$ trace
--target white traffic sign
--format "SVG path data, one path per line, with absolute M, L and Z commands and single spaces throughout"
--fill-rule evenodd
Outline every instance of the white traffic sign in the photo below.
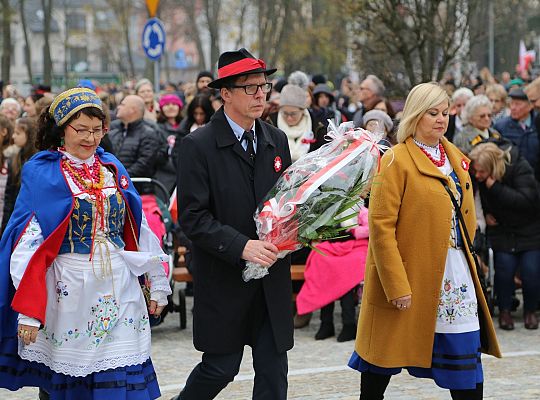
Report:
M 152 18 L 147 21 L 144 27 L 142 35 L 142 44 L 144 51 L 146 55 L 150 60 L 155 61 L 159 60 L 165 49 L 165 42 L 166 36 L 164 27 L 161 21 L 157 18 Z

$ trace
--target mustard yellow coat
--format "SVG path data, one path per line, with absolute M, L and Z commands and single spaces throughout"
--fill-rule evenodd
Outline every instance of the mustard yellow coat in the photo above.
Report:
M 369 211 L 369 225 L 370 233 L 365 282 L 357 333 L 355 350 L 364 360 L 381 367 L 394 367 L 413 366 L 429 368 L 431 364 L 439 297 L 449 245 L 453 207 L 450 198 L 440 180 L 444 179 L 452 188 L 451 178 L 444 176 L 409 137 L 405 142 L 394 147 L 382 157 L 380 173 L 374 179 L 371 191 Z M 452 144 L 443 137 L 442 143 L 463 190 L 461 209 L 469 235 L 474 236 L 476 223 L 472 183 L 467 169 L 469 160 Z M 485 317 L 483 322 L 488 341 L 482 352 L 501 357 L 493 325 L 474 265 L 473 257 L 467 253 L 471 273 L 474 283 L 479 305 Z M 392 305 L 391 300 L 412 294 L 412 306 L 402 312 Z

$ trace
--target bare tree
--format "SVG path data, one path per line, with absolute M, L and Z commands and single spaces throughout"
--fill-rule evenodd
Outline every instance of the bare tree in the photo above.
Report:
M 186 36 L 190 39 L 196 44 L 197 50 L 199 57 L 199 69 L 206 69 L 206 64 L 203 47 L 198 26 L 196 21 L 197 21 L 198 10 L 197 9 L 197 0 L 184 0 L 183 3 L 183 7 L 187 15 L 187 22 L 189 26 L 186 32 Z
M 2 0 L 2 8 L 3 12 L 2 21 L 2 48 L 1 67 L 2 71 L 1 75 L 2 79 L 5 83 L 8 83 L 10 79 L 11 51 L 11 9 L 9 0 Z
M 290 27 L 291 8 L 293 1 L 289 0 L 276 0 L 272 1 L 262 0 L 257 0 L 258 30 L 259 56 L 271 65 L 275 65 L 278 57 L 278 52 L 281 47 Z
M 278 55 L 278 60 L 286 74 L 298 69 L 315 73 L 324 73 L 330 80 L 338 79 L 342 76 L 347 54 L 350 33 L 347 28 L 351 16 L 343 12 L 343 9 L 339 3 L 319 0 L 294 1 L 291 6 L 286 38 L 281 44 Z M 294 40 L 300 36 L 303 40 Z
M 238 49 L 243 42 L 244 40 L 244 20 L 248 7 L 248 0 L 241 0 L 240 4 L 239 5 L 239 10 L 237 14 L 238 16 L 238 22 L 239 30 L 238 37 L 236 41 L 236 45 L 235 48 Z
M 364 56 L 372 57 L 381 53 L 398 57 L 412 86 L 420 81 L 440 80 L 450 63 L 455 60 L 459 52 L 468 38 L 470 18 L 478 2 L 474 0 L 383 0 L 375 2 L 368 0 L 350 0 L 349 5 L 349 11 L 356 15 L 356 30 L 362 41 L 358 43 Z
M 46 85 L 51 85 L 52 79 L 52 63 L 50 51 L 50 33 L 51 29 L 52 9 L 52 0 L 42 0 L 42 7 L 44 15 L 43 28 L 44 39 L 43 56 L 43 83 Z
M 117 20 L 120 30 L 120 34 L 124 41 L 125 48 L 129 69 L 129 74 L 132 79 L 135 75 L 135 67 L 130 37 L 131 16 L 133 11 L 133 0 L 107 0 L 108 5 L 113 12 Z M 105 39 L 106 46 L 110 49 L 109 45 Z
M 68 85 L 69 79 L 69 67 L 68 63 L 69 41 L 69 37 L 68 14 L 68 0 L 63 0 L 63 4 L 64 26 L 64 80 L 66 86 Z
M 28 30 L 27 26 L 25 8 L 25 0 L 19 0 L 19 10 L 21 23 L 25 42 L 25 56 L 28 78 L 31 85 L 33 82 L 32 66 L 30 46 L 28 34 Z
M 220 26 L 219 22 L 221 1 L 211 0 L 204 0 L 204 4 L 205 16 L 207 23 L 207 27 L 209 32 L 210 40 L 210 68 L 213 73 L 217 62 L 220 54 L 219 36 Z

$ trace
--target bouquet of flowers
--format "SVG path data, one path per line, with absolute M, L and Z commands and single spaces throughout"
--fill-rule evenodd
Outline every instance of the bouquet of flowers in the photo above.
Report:
M 354 128 L 353 123 L 345 123 L 337 127 L 330 122 L 327 138 L 331 140 L 316 151 L 307 154 L 298 160 L 287 169 L 272 188 L 254 214 L 259 239 L 271 242 L 280 250 L 278 257 L 282 258 L 289 253 L 306 246 L 316 249 L 310 245 L 312 241 L 321 241 L 338 238 L 351 226 L 341 227 L 340 223 L 357 216 L 359 203 L 369 190 L 369 184 L 378 166 L 381 153 L 389 147 L 380 143 L 382 136 L 359 128 Z M 247 262 L 243 274 L 244 281 L 261 278 L 269 273 L 267 268 L 253 262 Z

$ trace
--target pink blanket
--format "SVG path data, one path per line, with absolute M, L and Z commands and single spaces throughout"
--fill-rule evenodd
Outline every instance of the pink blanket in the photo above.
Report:
M 304 277 L 305 281 L 296 299 L 298 314 L 305 314 L 321 308 L 341 297 L 364 280 L 366 255 L 367 256 L 368 238 L 338 242 L 323 242 L 316 246 L 320 250 L 327 256 L 324 256 L 314 251 L 311 252 L 307 259 Z

